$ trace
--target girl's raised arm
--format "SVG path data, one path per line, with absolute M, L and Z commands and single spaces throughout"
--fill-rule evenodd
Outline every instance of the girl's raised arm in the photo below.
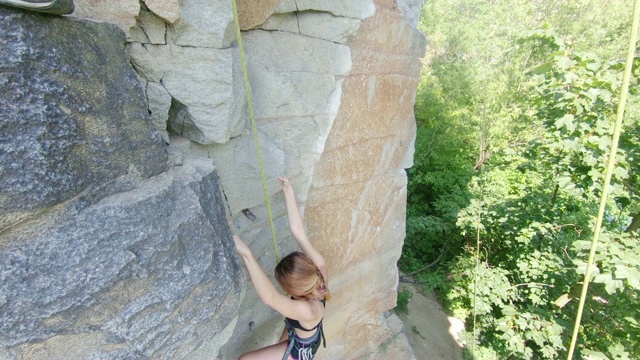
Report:
M 282 176 L 278 178 L 283 184 L 282 188 L 284 193 L 287 211 L 290 230 L 304 254 L 312 260 L 322 273 L 325 283 L 328 287 L 328 267 L 324 258 L 312 245 L 305 232 L 302 217 L 298 207 L 294 191 L 288 179 Z
M 249 248 L 236 233 L 233 237 L 238 253 L 244 261 L 252 282 L 260 298 L 264 303 L 285 316 L 294 319 L 305 321 L 312 321 L 317 319 L 318 314 L 314 313 L 314 309 L 308 305 L 308 302 L 295 301 L 285 296 L 277 290 L 262 269 Z

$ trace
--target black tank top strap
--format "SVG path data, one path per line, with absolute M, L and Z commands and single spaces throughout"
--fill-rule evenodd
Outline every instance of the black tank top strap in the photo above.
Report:
M 285 317 L 285 322 L 292 327 L 300 330 L 307 331 L 312 331 L 318 328 L 322 322 L 322 318 L 320 321 L 317 325 L 310 329 L 308 329 L 301 325 L 299 321 L 298 320 Z M 326 309 L 326 302 L 323 298 L 322 300 L 319 300 L 323 305 Z
M 314 327 L 310 329 L 308 329 L 301 325 L 299 321 L 294 319 L 286 318 L 285 317 L 285 322 L 290 326 L 297 329 L 305 331 L 312 331 L 318 328 L 322 320 Z

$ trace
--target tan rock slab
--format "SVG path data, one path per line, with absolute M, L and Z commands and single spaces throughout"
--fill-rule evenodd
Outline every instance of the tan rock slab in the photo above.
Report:
M 240 26 L 242 30 L 246 30 L 254 28 L 263 23 L 272 15 L 274 11 L 281 1 L 282 0 L 265 0 L 257 2 L 250 0 L 235 0 L 237 5 Z
M 395 306 L 398 282 L 396 263 L 400 255 L 404 237 L 406 198 L 406 174 L 403 168 L 410 165 L 416 126 L 413 111 L 420 64 L 419 59 L 424 53 L 425 39 L 390 1 L 375 1 L 375 14 L 363 20 L 356 34 L 347 41 L 353 60 L 352 70 L 344 79 L 340 106 L 322 155 L 315 166 L 316 170 L 306 205 L 305 218 L 311 239 L 330 261 L 330 272 L 333 276 L 330 285 L 334 298 L 328 307 L 325 331 L 332 348 L 319 353 L 319 359 L 365 358 L 376 359 L 414 359 L 412 351 L 405 337 L 390 328 L 382 314 Z M 306 1 L 296 1 L 298 7 L 311 3 Z M 332 14 L 340 11 L 333 8 Z
M 180 8 L 178 0 L 144 0 L 145 5 L 149 8 L 149 10 L 167 22 L 172 24 L 179 18 L 179 14 Z
M 73 16 L 106 22 L 113 23 L 117 25 L 124 31 L 128 38 L 130 38 L 130 34 L 129 30 L 136 25 L 136 17 L 140 11 L 139 0 L 74 0 L 75 8 Z

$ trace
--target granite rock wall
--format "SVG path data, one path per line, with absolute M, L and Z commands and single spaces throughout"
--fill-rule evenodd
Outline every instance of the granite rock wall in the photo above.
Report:
M 224 343 L 236 325 L 239 306 L 237 299 L 243 297 L 247 284 L 232 244 L 218 179 L 210 159 L 172 155 L 160 135 L 152 129 L 143 90 L 126 58 L 124 33 L 112 24 L 34 14 L 0 7 L 0 93 L 2 97 L 0 157 L 0 196 L 2 227 L 0 231 L 0 359 L 67 359 L 200 358 L 218 350 L 214 345 Z
M 0 248 L 0 357 L 50 359 L 72 354 L 74 358 L 201 358 L 233 359 L 244 352 L 273 343 L 282 333 L 281 317 L 259 301 L 234 253 L 225 216 L 229 216 L 269 274 L 275 260 L 248 114 L 230 1 L 173 0 L 77 0 L 74 15 L 57 18 L 1 8 L 0 95 L 11 111 L 0 116 L 1 137 Z M 422 0 L 331 1 L 275 0 L 260 2 L 237 0 L 262 152 L 280 254 L 295 250 L 277 177 L 283 173 L 293 181 L 312 241 L 330 261 L 332 301 L 328 303 L 325 329 L 329 346 L 317 355 L 322 359 L 410 359 L 414 357 L 396 318 L 387 311 L 395 306 L 398 260 L 404 236 L 406 169 L 411 165 L 415 127 L 413 104 L 426 39 L 415 27 Z

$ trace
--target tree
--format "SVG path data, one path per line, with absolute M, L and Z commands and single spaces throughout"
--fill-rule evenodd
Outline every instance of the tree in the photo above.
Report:
M 558 358 L 563 352 L 576 310 L 576 298 L 597 203 L 593 200 L 601 191 L 603 160 L 608 151 L 611 128 L 608 124 L 616 105 L 621 66 L 616 62 L 623 46 L 620 40 L 628 26 L 627 1 L 496 1 L 489 4 L 482 1 L 462 0 L 451 2 L 432 1 L 427 4 L 420 23 L 432 44 L 416 101 L 418 128 L 415 167 L 409 171 L 409 192 L 407 241 L 400 264 L 407 270 L 416 270 L 436 259 L 443 245 L 448 249 L 442 261 L 419 279 L 436 288 L 449 310 L 466 317 L 470 325 L 474 309 L 477 316 L 478 338 L 477 358 Z M 629 109 L 620 148 L 596 274 L 584 318 L 580 349 L 585 356 L 639 357 L 638 290 L 639 272 L 636 223 L 640 220 L 640 200 L 638 196 L 639 102 L 635 101 Z M 479 267 L 474 260 L 478 231 L 481 239 Z

